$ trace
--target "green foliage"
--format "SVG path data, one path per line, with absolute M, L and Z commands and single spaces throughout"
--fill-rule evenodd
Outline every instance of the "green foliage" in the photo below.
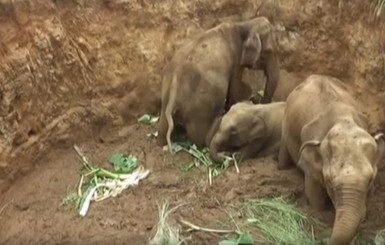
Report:
M 381 245 L 385 244 L 385 229 L 384 229 L 380 231 L 376 234 L 376 235 L 374 239 L 374 245 Z
M 292 204 L 280 197 L 277 198 L 269 199 L 251 200 L 246 203 L 243 208 L 246 212 L 248 224 L 256 228 L 261 233 L 265 243 L 275 245 L 286 245 L 307 244 L 311 245 L 316 243 L 306 231 L 305 226 L 308 222 L 308 218 L 297 209 L 294 204 Z
M 75 208 L 80 211 L 92 190 L 96 188 L 96 195 L 92 199 L 98 200 L 102 200 L 110 196 L 114 196 L 121 192 L 123 187 L 122 182 L 125 179 L 129 178 L 131 173 L 138 168 L 138 159 L 131 154 L 127 156 L 120 153 L 115 153 L 107 161 L 114 167 L 113 171 L 98 167 L 87 160 L 83 158 L 80 170 L 80 180 L 78 186 L 77 193 L 73 192 L 68 194 L 62 201 L 61 206 L 70 204 L 71 203 L 75 203 Z M 115 182 L 115 186 L 111 184 Z
M 254 241 L 251 234 L 249 233 L 241 233 L 243 234 L 238 234 L 236 238 L 230 240 L 226 240 L 220 241 L 218 245 L 253 245 L 254 243 Z
M 124 156 L 123 154 L 117 153 L 118 154 L 114 154 L 109 158 L 109 162 L 114 166 L 115 173 L 131 173 L 137 168 L 138 164 L 138 159 L 134 156 L 130 154 L 129 156 Z
M 194 168 L 194 167 L 198 167 L 202 165 L 208 168 L 209 180 L 211 184 L 211 178 L 220 175 L 224 171 L 225 171 L 232 165 L 237 165 L 242 160 L 237 153 L 232 154 L 232 156 L 226 158 L 223 162 L 218 164 L 212 161 L 209 155 L 209 151 L 207 147 L 199 148 L 194 144 L 190 144 L 189 142 L 172 142 L 172 148 L 175 153 L 183 150 L 189 154 L 194 157 L 194 162 L 190 162 L 187 166 L 182 167 L 182 171 L 186 172 Z M 166 145 L 163 149 L 164 151 L 168 151 L 168 146 Z
M 147 114 L 145 114 L 141 116 L 138 120 L 138 122 L 143 124 L 150 125 L 155 124 L 157 121 L 158 123 L 159 117 Z
M 60 206 L 64 206 L 69 205 L 73 203 L 76 203 L 78 199 L 77 193 L 75 192 L 69 192 L 63 199 L 60 205 Z

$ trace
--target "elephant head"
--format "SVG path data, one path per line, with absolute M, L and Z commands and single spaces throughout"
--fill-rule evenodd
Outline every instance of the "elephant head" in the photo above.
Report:
M 265 104 L 270 102 L 277 86 L 279 78 L 279 63 L 277 53 L 277 46 L 273 31 L 272 25 L 268 19 L 264 17 L 256 17 L 256 18 L 246 21 L 238 23 L 242 41 L 241 62 L 240 61 L 241 66 L 252 69 L 263 69 L 267 79 L 263 96 L 260 103 Z
M 256 69 L 261 53 L 262 47 L 262 45 L 260 37 L 258 33 L 254 31 L 250 31 L 248 36 L 242 45 L 241 61 L 240 62 L 241 66 L 243 66 L 252 69 Z
M 218 123 L 217 129 L 214 134 L 210 142 L 209 151 L 210 149 L 210 155 L 213 160 L 219 162 L 223 160 L 221 154 L 217 153 L 224 150 L 231 150 L 236 149 L 258 138 L 264 137 L 267 133 L 267 127 L 261 111 L 257 109 L 259 108 L 250 101 L 245 102 L 241 102 L 233 105 L 230 109 L 222 118 Z
M 366 214 L 366 201 L 367 195 L 373 184 L 374 179 L 377 173 L 377 165 L 385 150 L 385 138 L 383 134 L 379 134 L 374 137 L 361 128 L 356 126 L 342 126 L 338 124 L 332 127 L 322 141 L 312 140 L 304 142 L 300 150 L 300 159 L 298 165 L 308 165 L 303 167 L 305 172 L 310 172 L 323 182 L 327 192 L 333 203 L 336 211 L 334 225 L 330 242 L 331 245 L 349 245 L 356 234 L 359 224 Z

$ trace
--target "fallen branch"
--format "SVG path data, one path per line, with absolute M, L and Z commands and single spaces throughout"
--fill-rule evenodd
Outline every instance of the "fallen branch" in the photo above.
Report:
M 187 221 L 179 219 L 179 222 L 191 228 L 186 231 L 188 232 L 197 231 L 201 231 L 213 233 L 222 233 L 220 234 L 235 233 L 237 234 L 240 233 L 235 230 L 214 229 L 202 227 L 195 225 Z

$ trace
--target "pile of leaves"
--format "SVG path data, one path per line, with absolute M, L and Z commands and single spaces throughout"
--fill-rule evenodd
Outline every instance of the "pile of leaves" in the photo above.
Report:
M 192 156 L 195 159 L 182 168 L 182 171 L 188 171 L 195 167 L 203 166 L 207 168 L 208 174 L 209 184 L 212 185 L 212 178 L 213 178 L 219 175 L 224 171 L 225 171 L 232 165 L 234 165 L 238 173 L 239 172 L 238 163 L 242 161 L 238 153 L 233 153 L 231 157 L 226 155 L 226 159 L 221 163 L 216 163 L 212 161 L 209 155 L 209 151 L 207 147 L 202 148 L 198 148 L 195 144 L 191 144 L 186 142 L 176 142 L 172 144 L 174 153 L 182 150 L 186 152 Z M 166 145 L 163 150 L 167 152 L 168 148 Z
M 138 166 L 138 159 L 132 155 L 125 155 L 120 153 L 114 154 L 107 160 L 112 166 L 114 170 L 108 170 L 97 166 L 89 162 L 88 160 L 76 145 L 73 147 L 81 159 L 80 179 L 76 195 L 73 193 L 66 197 L 64 203 L 68 203 L 71 199 L 76 201 L 75 206 L 81 216 L 86 215 L 91 201 L 96 201 L 96 202 L 104 200 L 110 197 L 114 197 L 120 194 L 123 190 L 128 188 L 128 187 L 137 185 L 141 179 L 146 178 L 150 172 L 142 167 L 144 166 Z
M 209 155 L 209 151 L 207 147 L 202 148 L 198 148 L 195 144 L 191 144 L 178 135 L 177 134 L 173 141 L 172 146 L 173 152 L 185 151 L 195 159 L 181 169 L 185 172 L 197 167 L 203 166 L 207 168 L 208 172 L 208 177 L 210 185 L 212 184 L 212 178 L 216 177 L 222 172 L 228 169 L 233 164 L 236 168 L 239 173 L 238 164 L 241 160 L 239 154 L 235 153 L 230 156 L 227 156 L 225 160 L 221 163 L 215 164 L 211 159 Z M 145 125 L 154 125 L 159 119 L 159 117 L 153 115 L 145 114 L 139 118 L 138 117 L 138 122 Z M 147 134 L 148 137 L 158 137 L 158 132 L 157 132 Z M 167 144 L 163 149 L 163 151 L 169 151 Z

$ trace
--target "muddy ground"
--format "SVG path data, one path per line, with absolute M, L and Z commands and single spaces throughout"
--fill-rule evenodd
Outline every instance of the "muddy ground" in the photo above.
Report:
M 224 21 L 247 19 L 258 15 L 267 16 L 275 26 L 278 43 L 282 76 L 275 99 L 284 99 L 289 91 L 307 74 L 318 73 L 336 76 L 346 83 L 370 119 L 372 133 L 384 130 L 385 46 L 384 17 L 373 18 L 374 5 L 357 0 L 345 2 L 307 0 L 265 1 L 232 0 L 214 1 L 202 0 L 178 1 L 162 0 L 158 1 L 94 0 L 87 1 L 43 0 L 0 0 L 0 188 L 2 192 L 0 203 L 0 244 L 145 244 L 157 220 L 156 201 L 190 201 L 189 206 L 178 211 L 177 215 L 200 225 L 215 226 L 217 221 L 228 219 L 224 208 L 250 198 L 294 194 L 302 208 L 330 225 L 333 221 L 333 210 L 319 214 L 308 211 L 302 195 L 302 174 L 296 169 L 278 172 L 272 159 L 256 159 L 242 163 L 239 175 L 232 169 L 216 178 L 212 187 L 208 186 L 206 172 L 202 169 L 184 173 L 179 168 L 191 159 L 182 152 L 173 158 L 156 145 L 154 139 L 146 136 L 153 128 L 136 124 L 136 118 L 145 113 L 157 114 L 160 104 L 160 78 L 161 70 L 177 48 L 195 35 Z M 78 181 L 78 162 L 71 145 L 78 144 L 91 159 L 102 164 L 114 152 L 134 153 L 143 165 L 151 170 L 151 175 L 137 187 L 124 193 L 119 197 L 91 205 L 90 211 L 85 218 L 79 218 L 73 208 L 59 205 L 67 193 L 75 188 Z M 361 231 L 368 236 L 385 227 L 385 171 L 380 171 L 375 195 L 368 201 L 368 217 Z M 219 238 L 195 232 L 193 244 L 214 244 Z M 247 82 L 255 81 L 253 72 L 248 72 Z M 260 80 L 256 89 L 263 85 Z

